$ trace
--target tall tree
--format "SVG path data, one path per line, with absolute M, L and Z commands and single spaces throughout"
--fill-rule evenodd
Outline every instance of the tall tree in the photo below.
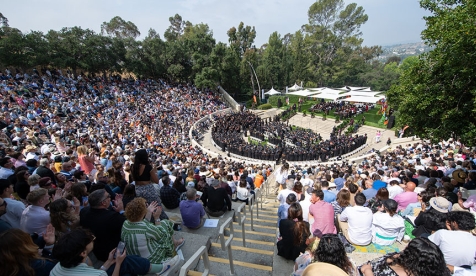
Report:
M 188 21 L 184 21 L 180 15 L 176 13 L 173 17 L 169 17 L 170 26 L 167 29 L 164 34 L 165 39 L 168 41 L 173 41 L 178 39 L 183 35 L 185 27 L 189 26 L 192 24 Z
M 343 0 L 318 0 L 310 6 L 308 13 L 309 19 L 309 23 L 302 28 L 306 35 L 305 39 L 310 55 L 310 64 L 309 68 L 320 86 L 338 85 L 343 81 L 342 77 L 345 73 L 345 63 L 352 59 L 352 52 L 361 46 L 362 41 L 360 27 L 369 19 L 363 8 L 358 6 L 354 3 L 345 6 Z
M 101 25 L 101 34 L 107 34 L 108 36 L 120 38 L 130 38 L 135 39 L 140 36 L 140 32 L 137 27 L 134 23 L 130 21 L 126 21 L 118 16 L 116 16 L 108 22 L 103 22 Z
M 0 14 L 0 25 L 3 27 L 9 27 L 8 19 L 1 13 Z
M 459 138 L 466 144 L 474 144 L 476 140 L 476 84 L 475 80 L 476 46 L 474 42 L 476 7 L 474 1 L 452 0 L 421 0 L 420 5 L 433 14 L 425 18 L 427 28 L 422 32 L 422 36 L 428 45 L 435 48 L 431 51 L 420 56 L 418 62 L 405 70 L 400 80 L 400 84 L 392 88 L 388 93 L 389 102 L 398 110 L 397 126 L 408 125 L 413 128 L 416 134 L 423 138 L 429 138 L 433 140 L 446 139 L 450 137 Z

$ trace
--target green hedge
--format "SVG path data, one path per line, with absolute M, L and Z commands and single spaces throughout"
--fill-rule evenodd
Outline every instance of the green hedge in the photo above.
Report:
M 258 107 L 259 110 L 264 110 L 271 109 L 272 107 L 272 105 L 268 103 L 264 104 L 263 104 L 259 106 Z

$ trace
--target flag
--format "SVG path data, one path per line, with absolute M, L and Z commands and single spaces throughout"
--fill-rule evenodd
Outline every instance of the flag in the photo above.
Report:
M 253 95 L 253 102 L 256 103 L 257 103 L 256 95 Z
M 386 119 L 385 113 L 383 113 L 381 118 L 378 123 L 379 125 L 383 125 Z

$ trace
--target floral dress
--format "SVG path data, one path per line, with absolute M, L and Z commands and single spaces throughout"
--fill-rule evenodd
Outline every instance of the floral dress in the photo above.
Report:
M 369 262 L 371 266 L 374 276 L 398 276 L 398 274 L 388 265 L 387 260 L 392 255 L 392 253 L 373 260 Z M 361 266 L 359 266 L 357 271 L 360 271 Z

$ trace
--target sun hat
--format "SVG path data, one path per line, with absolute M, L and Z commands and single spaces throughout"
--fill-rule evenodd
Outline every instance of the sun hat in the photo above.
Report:
M 448 200 L 442 197 L 434 197 L 430 199 L 430 206 L 441 213 L 448 213 L 448 210 L 450 203 Z
M 453 179 L 454 179 L 459 183 L 464 183 L 466 178 L 467 178 L 467 174 L 462 170 L 455 170 L 452 174 Z
M 307 266 L 304 270 L 302 274 L 302 276 L 348 276 L 348 274 L 337 266 L 328 263 L 320 262 L 316 262 L 318 263 L 313 263 Z

